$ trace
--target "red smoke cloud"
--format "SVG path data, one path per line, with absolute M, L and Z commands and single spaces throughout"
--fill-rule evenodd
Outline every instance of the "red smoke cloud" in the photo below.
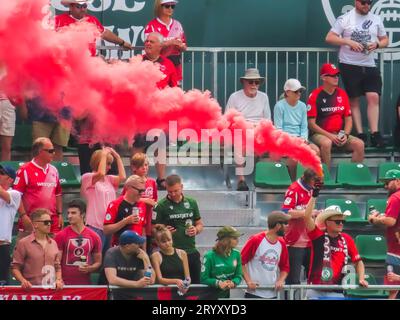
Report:
M 72 26 L 58 33 L 46 26 L 43 9 L 48 5 L 48 0 L 14 0 L 0 2 L 0 60 L 5 63 L 7 70 L 7 77 L 0 82 L 0 87 L 10 95 L 41 96 L 53 111 L 59 111 L 64 104 L 70 106 L 73 116 L 77 117 L 88 113 L 95 121 L 94 140 L 117 143 L 126 138 L 130 138 L 139 132 L 144 132 L 153 128 L 167 129 L 169 121 L 178 120 L 178 130 L 189 127 L 199 133 L 201 129 L 214 128 L 245 129 L 251 127 L 238 113 L 232 112 L 223 117 L 219 104 L 210 97 L 210 93 L 193 90 L 185 93 L 179 88 L 158 89 L 156 83 L 164 76 L 152 62 L 142 62 L 140 57 L 135 57 L 127 63 L 121 61 L 110 64 L 99 58 L 90 57 L 88 43 L 93 42 L 93 35 L 97 31 L 90 25 Z M 263 121 L 255 130 L 255 152 L 259 154 L 271 152 L 284 156 L 288 156 L 317 171 L 321 172 L 319 159 L 309 147 L 300 140 L 275 129 L 270 121 Z

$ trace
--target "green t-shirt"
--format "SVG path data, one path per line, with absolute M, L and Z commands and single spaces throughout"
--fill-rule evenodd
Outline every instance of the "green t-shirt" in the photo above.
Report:
M 184 197 L 180 203 L 172 202 L 167 196 L 159 201 L 153 210 L 153 215 L 152 224 L 160 224 L 169 225 L 175 228 L 177 230 L 172 233 L 173 239 L 174 247 L 184 250 L 189 254 L 197 251 L 195 244 L 195 237 L 190 237 L 185 233 L 187 220 L 190 220 L 193 226 L 197 220 L 201 219 L 201 218 L 196 200 L 189 197 Z
M 221 298 L 229 298 L 229 290 L 223 290 L 219 289 L 217 285 L 217 281 L 220 280 L 221 281 L 230 280 L 235 283 L 236 286 L 240 284 L 242 279 L 242 265 L 240 252 L 236 249 L 232 249 L 231 253 L 228 257 L 217 254 L 213 249 L 209 251 L 204 255 L 203 262 L 201 272 L 201 283 L 213 287 L 218 288 L 218 297 Z

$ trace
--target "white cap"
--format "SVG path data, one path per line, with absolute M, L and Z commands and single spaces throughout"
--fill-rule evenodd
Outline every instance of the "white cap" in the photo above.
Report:
M 299 80 L 295 79 L 292 78 L 287 80 L 284 85 L 284 91 L 296 91 L 300 89 L 304 90 L 307 89 L 303 86 L 301 84 Z
M 161 4 L 174 3 L 175 4 L 179 2 L 176 0 L 161 0 L 160 4 L 163 5 Z

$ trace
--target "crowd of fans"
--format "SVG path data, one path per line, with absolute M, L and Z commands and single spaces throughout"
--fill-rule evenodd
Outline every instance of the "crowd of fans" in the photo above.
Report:
M 18 101 L 0 94 L 2 160 L 11 160 L 11 141 L 15 128 L 15 111 L 12 104 L 20 106 L 21 114 L 28 115 L 33 121 L 34 142 L 32 148 L 33 159 L 15 172 L 10 166 L 0 166 L 0 282 L 7 284 L 11 274 L 25 289 L 37 285 L 50 285 L 58 289 L 66 285 L 90 285 L 92 273 L 100 273 L 99 283 L 131 288 L 143 288 L 153 284 L 175 285 L 182 295 L 186 294 L 190 284 L 204 284 L 217 289 L 219 298 L 228 298 L 230 290 L 244 282 L 248 286 L 244 297 L 274 299 L 285 284 L 299 284 L 302 265 L 307 272 L 309 284 L 341 284 L 347 267 L 354 263 L 359 285 L 366 287 L 365 269 L 352 237 L 342 231 L 347 213 L 335 206 L 315 211 L 315 203 L 324 182 L 308 168 L 299 180 L 295 181 L 297 163 L 288 159 L 289 172 L 294 182 L 287 191 L 280 211 L 268 214 L 268 229 L 247 238 L 241 252 L 237 248 L 241 233 L 229 225 L 218 230 L 215 247 L 203 255 L 203 261 L 196 245 L 196 236 L 203 231 L 204 227 L 197 201 L 185 195 L 181 177 L 175 174 L 167 176 L 165 165 L 156 163 L 157 180 L 148 176 L 149 162 L 145 153 L 149 145 L 142 134 L 135 136 L 131 161 L 131 175 L 127 178 L 121 157 L 113 148 L 92 144 L 90 132 L 94 124 L 87 115 L 74 122 L 79 134 L 79 152 L 81 175 L 81 199 L 74 199 L 68 203 L 66 214 L 68 226 L 64 227 L 62 192 L 58 171 L 50 162 L 62 159 L 62 148 L 68 144 L 72 121 L 67 107 L 57 117 L 49 112 L 38 97 L 24 101 Z M 281 130 L 305 140 L 330 168 L 332 147 L 352 152 L 352 162 L 362 162 L 367 141 L 362 129 L 358 97 L 366 95 L 372 147 L 384 147 L 383 140 L 377 128 L 382 81 L 371 52 L 389 44 L 381 19 L 370 12 L 371 0 L 355 0 L 355 8 L 339 18 L 327 36 L 327 42 L 340 46 L 339 68 L 330 63 L 323 64 L 320 69 L 321 87 L 314 89 L 305 104 L 300 97 L 306 88 L 296 79 L 288 79 L 284 85 L 282 96 L 273 109 L 274 124 Z M 155 0 L 155 17 L 145 28 L 146 37 L 143 58 L 158 64 L 166 77 L 158 83 L 160 90 L 168 86 L 178 86 L 182 78 L 181 52 L 186 50 L 186 38 L 181 24 L 172 17 L 177 0 Z M 390 170 L 384 180 L 390 195 L 385 215 L 374 213 L 368 218 L 371 223 L 387 227 L 388 251 L 387 264 L 392 267 L 385 278 L 387 284 L 400 283 L 400 247 L 398 239 L 400 200 L 400 170 Z M 225 110 L 237 109 L 247 120 L 256 124 L 262 119 L 272 119 L 268 95 L 258 90 L 264 79 L 257 69 L 249 68 L 240 79 L 243 89 L 231 94 Z M 103 27 L 97 18 L 87 15 L 87 0 L 62 0 L 70 11 L 56 17 L 56 29 L 81 21 L 93 23 L 98 27 L 102 38 L 131 50 L 131 45 Z M 344 297 L 342 292 L 308 290 L 307 297 Z M 14 219 L 18 213 L 18 237 L 14 252 L 10 253 Z M 238 191 L 248 190 L 244 175 L 238 174 Z M 167 196 L 158 200 L 158 190 L 166 190 Z M 344 89 L 339 88 L 339 75 L 343 76 Z M 351 136 L 354 120 L 357 136 Z M 400 97 L 396 112 L 400 115 Z M 395 298 L 398 292 L 391 292 L 390 298 Z M 276 289 L 262 288 L 271 285 Z M 120 184 L 124 187 L 119 195 Z

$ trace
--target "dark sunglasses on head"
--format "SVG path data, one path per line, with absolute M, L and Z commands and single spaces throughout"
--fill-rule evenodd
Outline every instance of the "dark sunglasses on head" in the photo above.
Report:
M 261 82 L 258 80 L 247 80 L 250 85 L 256 84 L 254 85 L 260 85 Z
M 75 4 L 75 7 L 78 9 L 86 9 L 88 7 L 87 4 Z
M 344 225 L 345 224 L 345 220 L 328 220 L 333 222 L 337 225 L 341 225 L 340 224 Z
M 47 152 L 51 154 L 54 154 L 55 153 L 55 149 L 42 149 L 42 150 Z
M 173 4 L 163 4 L 162 6 L 168 9 L 171 9 L 169 8 L 174 9 L 175 7 L 175 5 Z
M 33 222 L 40 222 L 47 226 L 49 226 L 53 223 L 52 222 L 51 220 L 36 220 Z
M 365 4 L 371 5 L 373 1 L 365 0 L 357 0 L 363 5 L 367 5 Z

